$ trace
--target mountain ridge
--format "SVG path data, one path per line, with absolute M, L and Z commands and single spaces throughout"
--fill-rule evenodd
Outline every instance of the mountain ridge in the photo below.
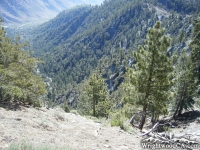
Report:
M 19 24 L 28 22 L 32 22 L 41 20 L 45 21 L 53 18 L 54 17 L 63 10 L 71 8 L 77 5 L 88 4 L 96 5 L 97 4 L 101 4 L 102 0 L 94 0 L 96 1 L 86 0 L 69 1 L 61 0 L 34 0 L 36 1 L 30 0 L 25 0 L 21 1 L 13 0 L 9 1 L 3 0 L 0 3 L 0 15 L 1 15 L 3 19 L 5 24 L 12 24 L 17 23 Z

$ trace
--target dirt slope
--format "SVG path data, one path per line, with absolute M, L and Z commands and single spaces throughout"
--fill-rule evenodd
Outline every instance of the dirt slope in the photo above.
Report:
M 38 109 L 28 108 L 21 108 L 21 110 L 11 111 L 0 107 L 0 149 L 4 149 L 12 143 L 16 143 L 29 142 L 35 145 L 45 144 L 55 146 L 59 146 L 61 147 L 68 146 L 74 149 L 81 150 L 104 150 L 108 149 L 111 150 L 137 150 L 141 149 L 140 144 L 140 139 L 141 139 L 139 131 L 136 131 L 135 134 L 130 134 L 125 132 L 121 130 L 117 127 L 110 127 L 99 123 L 95 123 L 94 121 L 81 116 L 70 113 L 66 113 L 60 109 L 50 109 L 42 108 Z

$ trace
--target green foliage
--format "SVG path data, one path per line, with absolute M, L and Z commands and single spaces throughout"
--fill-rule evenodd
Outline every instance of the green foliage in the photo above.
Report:
M 194 22 L 193 38 L 192 43 L 191 41 L 190 47 L 192 48 L 191 53 L 191 58 L 193 63 L 192 66 L 194 70 L 193 74 L 193 78 L 195 78 L 199 81 L 197 82 L 200 83 L 200 17 L 199 19 L 200 15 Z
M 67 102 L 65 101 L 61 107 L 66 113 L 69 113 L 71 109 Z
M 120 112 L 115 112 L 117 113 L 113 113 L 111 116 L 111 124 L 110 122 L 111 126 L 119 126 L 120 128 L 124 128 L 124 118 Z
M 91 70 L 95 70 L 98 64 L 104 69 L 103 75 L 108 76 L 113 72 L 109 70 L 109 68 L 116 65 L 116 69 L 120 64 L 118 58 L 118 50 L 123 48 L 128 49 L 132 47 L 134 43 L 142 43 L 141 37 L 145 38 L 145 33 L 147 29 L 146 22 L 142 22 L 144 16 L 150 18 L 156 18 L 155 14 L 146 7 L 142 7 L 147 4 L 144 4 L 143 1 L 124 1 L 118 0 L 113 2 L 109 1 L 105 2 L 102 6 L 89 7 L 87 6 L 81 7 L 72 11 L 65 11 L 60 14 L 50 22 L 43 24 L 34 31 L 33 49 L 35 49 L 35 54 L 41 56 L 45 63 L 40 66 L 40 71 L 46 74 L 53 79 L 54 87 L 59 94 L 68 89 L 69 84 L 73 85 L 73 82 L 78 83 L 82 82 L 85 77 L 89 77 Z M 111 61 L 107 65 L 103 56 L 108 56 L 107 59 Z M 153 23 L 157 19 L 153 19 L 148 23 Z M 136 33 L 141 29 L 140 35 Z M 123 53 L 127 55 L 127 50 Z M 72 24 L 77 21 L 79 23 Z M 98 60 L 102 58 L 101 62 Z M 123 59 L 123 55 L 122 55 L 121 59 Z M 102 67 L 106 66 L 105 69 Z
M 166 51 L 170 45 L 170 40 L 167 36 L 163 36 L 164 30 L 161 26 L 161 22 L 157 22 L 154 27 L 149 29 L 144 47 L 139 46 L 138 51 L 134 51 L 134 56 L 136 60 L 136 64 L 131 68 L 129 68 L 127 74 L 128 78 L 125 82 L 125 90 L 127 94 L 124 98 L 124 102 L 144 107 L 143 108 L 143 112 L 140 124 L 140 130 L 143 126 L 145 121 L 147 111 L 151 111 L 152 119 L 155 120 L 162 114 L 167 114 L 167 105 L 170 99 L 170 95 L 169 88 L 171 87 L 172 83 L 170 80 L 172 69 L 173 71 L 172 63 L 170 59 L 170 54 Z
M 38 75 L 36 69 L 37 65 L 40 61 L 37 59 L 32 57 L 29 52 L 25 52 L 22 47 L 26 46 L 25 42 L 24 44 L 19 43 L 19 38 L 12 40 L 6 36 L 6 32 L 0 23 L 0 100 L 14 100 L 24 102 L 28 102 L 29 104 L 33 104 L 37 106 L 38 106 L 38 102 L 33 102 L 38 99 L 41 95 L 45 94 L 46 90 L 45 84 L 42 80 Z
M 66 90 L 77 85 L 90 75 L 91 71 L 99 67 L 102 71 L 103 77 L 107 79 L 118 70 L 121 65 L 126 65 L 130 58 L 132 58 L 130 52 L 139 45 L 143 44 L 148 27 L 152 27 L 157 20 L 161 20 L 166 30 L 165 32 L 172 37 L 173 47 L 182 40 L 186 41 L 190 39 L 191 27 L 194 12 L 199 10 L 199 3 L 194 0 L 185 1 L 179 0 L 174 1 L 170 0 L 165 1 L 161 0 L 110 0 L 105 2 L 100 6 L 82 6 L 70 10 L 66 10 L 62 12 L 55 18 L 37 27 L 32 30 L 28 29 L 24 34 L 23 30 L 17 30 L 17 35 L 23 35 L 23 40 L 27 37 L 30 42 L 35 55 L 40 57 L 45 62 L 40 65 L 40 72 L 53 79 L 51 86 L 54 90 L 51 97 L 54 102 L 59 94 L 66 94 Z M 181 34 L 179 39 L 179 31 L 183 31 L 185 39 Z M 14 36 L 10 33 L 15 31 L 12 28 L 9 33 L 9 35 Z M 116 81 L 115 86 L 121 83 Z M 163 9 L 168 13 L 162 13 Z M 125 52 L 120 54 L 121 49 Z M 187 14 L 193 12 L 192 16 Z M 192 9 L 192 11 L 187 11 L 187 9 Z
M 90 100 L 89 99 L 89 98 L 85 90 L 84 91 L 84 86 L 87 86 L 85 85 L 83 86 L 77 101 L 78 101 L 77 104 L 77 110 L 79 111 L 81 115 L 90 115 L 91 113 L 91 105 L 92 105 Z
M 67 103 L 64 107 L 64 111 L 67 113 L 71 112 L 70 111 L 70 109 Z
M 90 107 L 92 106 L 92 115 L 95 116 L 100 116 L 104 117 L 107 116 L 108 112 L 110 108 L 110 103 L 108 98 L 108 94 L 107 87 L 103 78 L 102 79 L 102 75 L 97 72 L 94 72 L 90 77 L 85 88 L 87 94 L 89 98 L 91 106 Z
M 132 116 L 133 116 L 134 112 L 137 112 L 138 109 L 134 106 L 132 106 L 128 104 L 127 104 L 122 107 L 123 108 L 117 109 L 113 109 L 115 110 L 110 111 L 109 116 L 111 121 L 110 122 L 111 126 L 118 126 L 122 129 L 126 131 L 128 131 L 132 132 L 129 125 L 130 125 L 129 121 Z M 136 116 L 135 119 L 134 117 L 135 122 L 139 122 L 139 119 L 138 121 Z
M 162 3 L 167 9 L 172 10 L 183 13 L 191 13 L 198 12 L 200 7 L 200 5 L 198 1 L 196 0 L 186 0 L 188 1 L 180 0 L 158 0 L 158 2 Z
M 173 103 L 172 107 L 173 105 L 174 119 L 177 113 L 179 115 L 181 114 L 183 109 L 187 109 L 193 107 L 194 101 L 195 92 L 196 84 L 195 78 L 193 78 L 193 72 L 192 63 L 190 55 L 185 51 L 187 50 L 182 50 L 179 55 L 178 60 L 177 60 L 173 75 L 174 77 L 174 83 L 175 83 L 172 89 L 174 93 Z
M 105 2 L 100 6 L 81 6 L 70 10 L 66 10 L 62 12 L 55 18 L 31 30 L 29 28 L 24 34 L 21 29 L 17 34 L 21 34 L 34 44 L 31 45 L 35 55 L 40 57 L 45 62 L 39 65 L 41 73 L 42 73 L 53 79 L 51 87 L 56 90 L 52 93 L 51 99 L 54 101 L 59 94 L 65 94 L 66 90 L 77 85 L 90 75 L 92 70 L 96 69 L 97 67 L 102 70 L 103 77 L 108 79 L 112 74 L 116 73 L 121 65 L 128 65 L 127 63 L 131 57 L 131 51 L 139 45 L 143 44 L 148 27 L 152 27 L 157 20 L 161 20 L 166 29 L 166 33 L 170 34 L 174 46 L 182 40 L 189 40 L 191 29 L 190 25 L 192 21 L 193 15 L 186 14 L 200 9 L 197 1 L 190 0 L 186 2 L 181 0 L 172 1 L 154 0 L 110 0 Z M 153 8 L 164 8 L 168 13 L 162 13 L 162 10 Z M 187 8 L 195 8 L 191 11 L 186 11 Z M 184 32 L 177 38 L 180 30 Z M 116 86 L 122 82 L 115 82 Z M 181 9 L 182 10 L 177 12 L 177 9 Z
M 22 35 L 30 35 L 31 42 L 36 56 L 40 56 L 44 63 L 40 64 L 39 68 L 42 74 L 51 78 L 52 82 L 50 87 L 52 88 L 48 94 L 48 98 L 52 100 L 48 102 L 49 107 L 68 99 L 66 95 L 75 89 L 74 96 L 70 96 L 78 99 L 77 108 L 80 113 L 86 115 L 93 114 L 91 97 L 87 94 L 86 90 L 83 90 L 86 79 L 91 75 L 92 70 L 99 68 L 103 77 L 108 85 L 109 91 L 111 94 L 111 103 L 113 106 L 120 102 L 124 92 L 119 86 L 124 80 L 123 72 L 120 68 L 131 66 L 133 59 L 132 50 L 145 43 L 145 47 L 138 48 L 143 53 L 140 58 L 141 63 L 136 64 L 133 69 L 128 69 L 128 74 L 132 74 L 133 80 L 128 77 L 125 79 L 132 80 L 130 84 L 135 85 L 127 87 L 124 102 L 139 106 L 141 110 L 143 104 L 148 104 L 148 111 L 152 111 L 156 110 L 156 112 L 151 112 L 153 121 L 157 119 L 160 114 L 167 113 L 165 102 L 159 101 L 154 101 L 154 96 L 164 98 L 168 101 L 169 99 L 166 95 L 166 90 L 163 94 L 160 89 L 156 94 L 156 88 L 153 90 L 149 90 L 151 96 L 144 98 L 144 93 L 148 91 L 148 87 L 143 89 L 142 84 L 146 81 L 143 77 L 150 72 L 151 67 L 148 52 L 148 47 L 151 43 L 144 42 L 149 27 L 152 27 L 157 20 L 161 20 L 163 25 L 166 29 L 164 34 L 170 35 L 172 39 L 172 46 L 169 51 L 174 51 L 174 47 L 179 48 L 186 45 L 191 38 L 192 27 L 191 24 L 196 13 L 200 9 L 198 0 L 188 0 L 186 1 L 180 0 L 109 0 L 103 2 L 102 6 L 82 6 L 74 9 L 61 12 L 57 17 L 44 24 L 34 29 L 33 31 L 29 30 Z M 4 99 L 11 99 L 15 94 L 15 97 L 22 97 L 23 94 L 18 86 L 7 86 L 2 93 L 9 93 L 4 95 Z M 166 70 L 155 69 L 152 73 L 152 76 L 156 76 L 153 80 L 152 86 L 162 86 L 162 79 L 165 80 L 164 76 L 161 72 Z M 197 68 L 198 60 L 197 62 L 198 43 L 199 39 L 196 33 L 198 27 L 195 27 L 194 37 L 197 37 L 191 46 L 194 51 L 192 55 L 196 63 L 192 68 Z M 110 101 L 103 101 L 95 106 L 95 111 L 101 115 L 105 115 L 107 111 L 100 111 L 110 105 Z M 166 45 L 161 48 L 159 40 L 154 42 L 159 45 L 160 49 L 165 49 Z M 144 67 L 143 71 L 138 71 L 136 67 Z M 60 94 L 65 95 L 59 99 Z M 165 58 L 160 58 L 160 60 L 165 61 Z M 198 72 L 194 72 L 196 77 L 197 77 Z M 141 81 L 135 84 L 134 81 Z M 157 51 L 154 56 L 157 57 Z M 157 76 L 157 70 L 160 74 Z M 22 30 L 17 33 L 21 34 Z
M 94 111 L 96 111 L 96 115 L 99 116 L 107 117 L 111 106 L 111 104 L 108 98 L 104 99 L 106 100 L 101 101 L 100 100 L 96 106 L 96 110 Z M 107 94 L 106 92 L 105 94 Z

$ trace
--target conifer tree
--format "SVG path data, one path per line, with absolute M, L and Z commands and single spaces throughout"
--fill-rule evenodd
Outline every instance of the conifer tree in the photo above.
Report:
M 174 72 L 174 76 L 176 81 L 174 86 L 173 89 L 175 93 L 174 102 L 174 112 L 173 116 L 174 120 L 176 116 L 181 114 L 183 109 L 185 109 L 192 108 L 195 102 L 194 97 L 197 96 L 195 92 L 198 85 L 200 81 L 200 20 L 198 17 L 193 24 L 194 26 L 193 35 L 193 39 L 191 43 L 190 42 L 191 52 L 190 56 L 184 49 L 181 53 L 177 62 L 176 68 L 175 68 Z
M 108 96 L 108 92 L 107 87 L 105 83 L 104 79 L 103 79 L 101 74 L 97 72 L 94 72 L 90 77 L 87 83 L 86 88 L 86 92 L 88 96 L 92 106 L 92 115 L 95 116 L 106 116 L 110 107 Z
M 32 57 L 29 52 L 24 52 L 23 47 L 27 45 L 24 43 L 20 44 L 22 43 L 19 42 L 20 38 L 16 38 L 14 41 L 6 36 L 6 32 L 3 27 L 1 23 L 0 26 L 0 101 L 5 100 L 10 100 L 12 99 L 18 101 L 27 102 L 31 104 L 33 104 L 37 98 L 46 93 L 46 85 L 38 75 L 36 69 L 37 65 L 40 61 L 37 59 Z
M 192 49 L 191 54 L 191 58 L 193 63 L 193 67 L 194 71 L 193 78 L 197 78 L 199 84 L 200 82 L 200 15 L 199 18 L 197 18 L 193 24 L 194 26 L 193 35 L 193 39 L 190 45 L 190 46 Z
M 191 67 L 191 59 L 190 55 L 185 51 L 187 50 L 183 50 L 177 60 L 175 68 L 173 72 L 175 83 L 172 89 L 174 93 L 173 104 L 173 108 L 174 112 L 173 116 L 174 120 L 177 114 L 179 115 L 181 114 L 183 109 L 187 109 L 193 107 L 194 102 L 194 98 L 193 100 L 195 90 L 194 90 L 196 85 L 194 79 L 193 77 L 192 79 L 193 70 Z
M 170 58 L 170 54 L 166 51 L 170 45 L 170 40 L 167 36 L 163 36 L 164 30 L 161 26 L 161 22 L 156 22 L 153 28 L 149 28 L 146 40 L 145 46 L 139 46 L 137 51 L 134 52 L 134 56 L 137 63 L 132 67 L 134 68 L 129 68 L 127 74 L 128 78 L 125 83 L 126 98 L 124 96 L 124 101 L 138 106 L 142 106 L 142 112 L 140 120 L 139 128 L 142 129 L 145 122 L 147 112 L 150 112 L 153 120 L 156 120 L 159 116 L 159 115 L 167 113 L 167 106 L 170 95 L 169 88 L 171 87 L 172 83 L 170 80 L 171 73 L 173 69 L 172 63 Z

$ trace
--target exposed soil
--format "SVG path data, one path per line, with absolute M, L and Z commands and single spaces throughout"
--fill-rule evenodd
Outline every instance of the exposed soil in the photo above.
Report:
M 8 147 L 12 143 L 19 143 L 26 142 L 30 143 L 34 145 L 40 145 L 42 144 L 59 147 L 70 147 L 75 150 L 141 150 L 142 148 L 140 142 L 142 138 L 141 133 L 138 129 L 134 129 L 134 132 L 131 134 L 122 130 L 118 127 L 112 127 L 95 121 L 73 113 L 65 113 L 62 109 L 58 108 L 54 109 L 38 108 L 38 109 L 23 107 L 17 107 L 17 109 L 7 108 L 0 106 L 0 149 L 4 149 Z M 200 122 L 199 116 L 198 112 L 194 118 L 194 114 L 187 114 L 183 115 L 183 121 L 180 117 L 176 125 L 172 128 L 170 128 L 168 132 L 172 132 L 175 136 L 180 136 L 188 134 L 194 139 L 195 137 L 197 141 L 200 141 Z M 147 122 L 144 130 L 150 130 L 150 127 Z
M 109 127 L 109 126 L 94 122 L 93 120 L 74 114 L 70 113 L 66 113 L 60 109 L 50 109 L 42 108 L 38 109 L 21 107 L 21 110 L 18 109 L 14 111 L 5 109 L 0 107 L 0 149 L 4 149 L 12 143 L 17 143 L 28 142 L 37 145 L 43 144 L 63 147 L 68 146 L 74 149 L 81 150 L 104 150 L 108 149 L 111 150 L 137 150 L 141 149 L 140 144 L 141 137 L 140 136 L 140 132 L 136 130 L 134 134 L 130 134 L 125 132 L 118 127 Z

